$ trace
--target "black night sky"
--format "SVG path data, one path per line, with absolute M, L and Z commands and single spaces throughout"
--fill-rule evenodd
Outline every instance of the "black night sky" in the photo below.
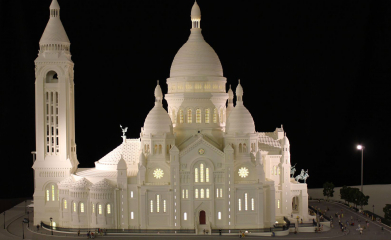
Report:
M 336 186 L 360 184 L 360 152 L 354 147 L 359 143 L 364 144 L 364 184 L 390 184 L 391 150 L 389 113 L 391 108 L 389 96 L 391 73 L 391 1 L 214 1 L 199 0 L 202 16 L 201 26 L 205 40 L 212 46 L 220 58 L 227 81 L 235 89 L 239 78 L 244 89 L 244 103 L 253 116 L 257 131 L 268 132 L 283 124 L 291 144 L 291 161 L 300 169 L 309 169 L 308 188 L 321 187 L 325 181 L 332 181 Z M 79 168 L 93 167 L 95 162 L 122 142 L 120 124 L 130 127 L 126 136 L 137 139 L 146 116 L 153 106 L 156 80 L 160 79 L 163 93 L 168 92 L 164 80 L 169 77 L 170 67 L 176 53 L 187 40 L 191 29 L 190 14 L 193 0 L 142 0 L 125 1 L 59 0 L 62 21 L 71 42 L 72 58 L 75 64 L 76 142 Z M 38 43 L 48 21 L 50 0 L 31 1 L 21 0 L 2 0 L 0 4 L 0 78 L 1 82 L 0 95 L 1 186 L 0 198 L 27 197 L 33 195 L 33 176 L 31 151 L 35 151 L 34 60 L 37 56 Z

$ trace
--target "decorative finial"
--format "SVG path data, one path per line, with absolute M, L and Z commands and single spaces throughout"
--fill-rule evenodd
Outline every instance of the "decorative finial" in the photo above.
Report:
M 121 124 L 120 127 L 122 130 L 123 136 L 122 134 L 123 142 L 125 142 L 126 138 L 125 132 L 126 134 L 128 127 L 124 128 L 123 128 Z
M 157 85 L 159 85 L 159 80 L 157 80 Z

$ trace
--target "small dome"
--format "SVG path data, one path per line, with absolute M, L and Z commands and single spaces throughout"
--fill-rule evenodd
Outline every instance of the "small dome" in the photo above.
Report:
M 227 122 L 226 127 L 226 133 L 231 134 L 239 133 L 240 134 L 255 133 L 255 126 L 254 121 L 250 113 L 247 109 L 243 104 L 243 102 L 237 102 L 237 104 L 235 108 L 230 112 Z
M 240 83 L 240 79 L 237 87 L 236 90 L 236 94 L 239 98 L 240 95 L 240 97 L 243 96 L 243 89 Z
M 290 144 L 290 143 L 286 135 L 286 134 L 285 132 L 284 141 L 284 146 L 289 146 Z
M 231 84 L 230 87 L 228 91 L 228 93 L 229 99 L 233 99 L 234 98 L 234 94 L 231 88 Z
M 189 38 L 187 42 L 181 47 L 175 57 L 171 66 L 170 75 L 171 78 L 178 77 L 205 76 L 214 77 L 223 77 L 223 71 L 221 63 L 218 56 L 211 46 L 206 42 L 203 37 L 200 29 L 191 29 L 191 33 Z
M 144 125 L 144 134 L 148 135 L 151 134 L 163 134 L 165 133 L 172 134 L 173 130 L 171 119 L 165 109 L 162 107 L 160 102 L 155 102 L 155 104 L 154 108 L 150 111 L 145 120 Z
M 201 13 L 200 8 L 196 1 L 195 2 L 192 8 L 191 13 L 191 19 L 194 20 L 200 20 L 201 18 Z

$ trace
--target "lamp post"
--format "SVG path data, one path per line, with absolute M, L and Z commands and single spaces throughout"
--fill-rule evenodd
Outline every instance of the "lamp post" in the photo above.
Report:
M 51 235 L 53 235 L 53 229 L 52 222 L 53 218 L 51 217 L 50 216 L 50 221 L 51 231 Z
M 360 150 L 361 150 L 361 191 L 363 194 L 363 152 L 365 147 L 362 145 L 357 145 L 357 149 Z
M 27 221 L 28 225 L 28 229 L 29 227 L 29 211 L 27 211 L 28 219 L 28 223 Z

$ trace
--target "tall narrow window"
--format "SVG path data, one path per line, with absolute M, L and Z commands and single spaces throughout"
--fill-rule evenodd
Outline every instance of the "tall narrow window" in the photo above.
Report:
M 134 212 L 131 212 L 131 219 L 134 219 Z
M 195 168 L 195 181 L 197 184 L 198 180 L 198 168 Z
M 206 168 L 206 182 L 209 182 L 209 168 Z
M 180 123 L 183 123 L 184 121 L 183 111 L 181 108 L 180 113 L 180 120 L 179 118 Z
M 52 185 L 52 201 L 55 201 L 55 192 L 54 185 Z
M 280 200 L 278 200 L 277 203 L 278 208 L 280 208 Z
M 238 199 L 238 210 L 241 211 L 241 199 Z
M 239 153 L 242 153 L 242 144 L 240 142 L 239 147 Z
M 204 198 L 204 190 L 203 187 L 200 191 L 200 193 L 201 197 L 199 198 Z
M 198 189 L 195 189 L 195 198 L 198 198 Z
M 204 166 L 201 162 L 200 167 L 200 182 L 204 182 Z
M 80 212 L 84 213 L 84 203 L 80 203 Z
M 224 189 L 220 188 L 220 196 L 222 199 L 223 195 L 223 190 Z
M 102 206 L 100 203 L 98 206 L 98 213 L 101 214 L 102 214 Z
M 207 188 L 206 191 L 206 198 L 209 198 L 209 188 Z
M 217 123 L 217 110 L 215 107 L 213 115 L 213 123 Z
M 163 212 L 166 213 L 166 200 L 164 200 L 163 203 Z
M 185 196 L 185 191 L 186 190 L 182 189 L 182 197 L 184 200 Z
M 246 153 L 247 151 L 247 146 L 245 142 L 243 145 L 243 152 Z
M 64 199 L 64 209 L 67 209 L 67 200 Z
M 221 212 L 218 212 L 218 219 L 221 220 Z
M 50 199 L 50 194 L 49 190 L 46 190 L 46 201 L 49 201 Z
M 95 213 L 95 204 L 92 204 L 92 213 Z
M 150 203 L 150 212 L 153 213 L 153 200 L 151 200 Z
M 160 211 L 160 195 L 157 195 L 157 200 L 156 198 L 157 201 L 156 203 L 157 213 L 161 212 Z
M 163 145 L 159 144 L 159 154 L 162 154 L 162 146 Z
M 196 123 L 201 123 L 201 109 L 197 109 L 196 112 Z
M 209 109 L 205 109 L 205 123 L 209 123 L 210 121 L 209 119 L 210 115 L 209 117 L 210 113 L 210 109 L 208 108 Z
M 247 193 L 245 193 L 245 201 L 244 199 L 245 203 L 244 202 L 245 206 L 245 211 L 249 210 L 248 209 L 248 203 L 247 199 L 248 201 L 247 197 Z
M 255 209 L 254 198 L 252 198 L 251 201 L 251 210 L 254 211 Z
M 189 190 L 186 189 L 186 198 L 189 198 Z
M 187 111 L 187 123 L 192 123 L 192 111 L 193 110 L 189 109 Z
M 216 198 L 219 198 L 219 189 L 217 187 L 216 192 Z
M 282 174 L 281 173 L 281 171 L 279 167 L 278 169 L 278 175 Z
M 73 203 L 73 211 L 76 212 L 77 210 L 77 208 L 76 203 Z
M 185 211 L 184 216 L 184 220 L 187 220 L 187 213 Z
M 274 166 L 274 174 L 277 175 L 277 166 Z
M 133 198 L 134 194 L 133 196 L 133 191 L 130 192 L 130 197 Z

